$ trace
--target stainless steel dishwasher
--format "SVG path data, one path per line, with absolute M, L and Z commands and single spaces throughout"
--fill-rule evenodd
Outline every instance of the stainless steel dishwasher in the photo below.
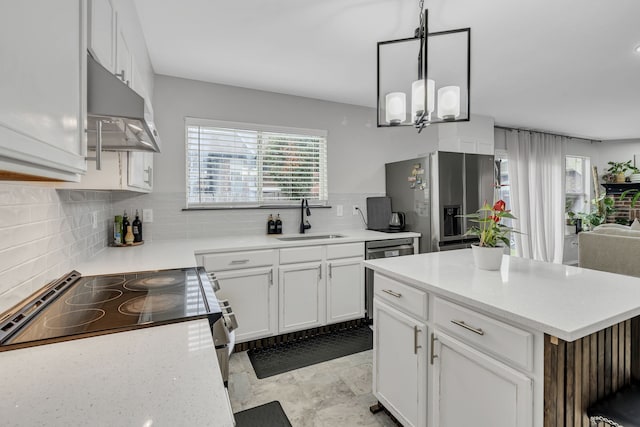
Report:
M 365 259 L 376 259 L 394 257 L 414 254 L 414 249 L 413 238 L 398 238 L 384 240 L 370 241 L 365 243 Z M 373 292 L 374 294 L 373 284 L 374 274 L 372 269 L 365 268 L 365 298 L 366 318 L 368 323 L 373 323 Z

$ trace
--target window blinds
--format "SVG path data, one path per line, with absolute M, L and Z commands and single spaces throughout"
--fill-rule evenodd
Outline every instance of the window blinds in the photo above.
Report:
M 271 127 L 270 126 L 186 119 L 187 207 L 248 206 L 294 204 L 302 198 L 323 203 L 327 202 L 327 156 L 325 131 Z

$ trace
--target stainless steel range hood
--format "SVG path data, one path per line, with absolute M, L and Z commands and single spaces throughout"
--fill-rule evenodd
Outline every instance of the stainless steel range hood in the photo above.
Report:
M 87 126 L 88 142 L 88 149 L 96 150 L 98 139 L 98 129 L 101 127 L 102 151 L 140 151 L 159 152 L 159 138 L 156 129 L 150 119 L 150 115 L 146 108 L 144 99 L 123 82 L 88 55 L 87 80 L 87 110 L 88 122 Z M 100 121 L 102 126 L 97 126 Z

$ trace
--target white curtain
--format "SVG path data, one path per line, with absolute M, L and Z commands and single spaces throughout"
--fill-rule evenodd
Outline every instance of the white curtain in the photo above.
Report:
M 514 227 L 524 234 L 515 234 L 516 252 L 518 256 L 547 262 L 562 263 L 564 240 L 564 193 L 566 137 L 529 131 L 506 130 L 506 139 L 511 200 L 513 213 L 518 219 L 514 221 Z

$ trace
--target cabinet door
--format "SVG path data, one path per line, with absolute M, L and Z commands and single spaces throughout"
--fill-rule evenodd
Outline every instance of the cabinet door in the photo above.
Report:
M 86 99 L 86 12 L 83 1 L 73 0 L 50 1 L 46 0 L 4 1 L 0 15 L 0 50 L 2 54 L 0 98 L 0 170 L 43 177 L 76 181 L 86 169 L 86 138 L 84 134 Z
M 274 271 L 272 267 L 260 268 L 237 270 L 232 270 L 215 273 L 220 285 L 220 289 L 217 293 L 218 298 L 228 300 L 233 311 L 236 315 L 238 326 L 236 330 L 236 342 L 242 342 L 274 335 L 277 331 L 277 321 L 276 317 L 277 303 L 277 291 L 274 285 Z
M 132 76 L 133 62 L 131 53 L 123 27 L 119 22 L 117 22 L 116 41 L 116 76 L 118 77 L 129 86 L 131 86 L 132 80 Z
M 128 186 L 143 190 L 152 190 L 152 179 L 153 153 L 143 152 L 128 152 Z
M 115 11 L 110 0 L 89 0 L 88 5 L 89 10 L 88 17 L 88 49 L 92 56 L 104 67 L 112 72 L 115 72 Z
M 322 266 L 320 262 L 294 264 L 279 267 L 279 332 L 282 333 L 310 328 L 324 324 L 325 312 L 325 293 Z
M 433 375 L 432 400 L 433 425 L 441 427 L 478 426 L 503 427 L 531 427 L 533 423 L 532 418 L 532 380 L 519 372 L 445 334 L 437 333 L 434 349 L 435 354 Z
M 374 326 L 373 391 L 377 399 L 406 427 L 426 427 L 427 403 L 426 389 L 427 385 L 426 354 L 427 346 L 426 342 L 427 328 L 424 324 L 375 299 L 374 304 Z
M 327 261 L 327 323 L 332 323 L 365 317 L 364 316 L 364 268 L 362 264 L 361 258 L 349 258 L 351 259 Z

